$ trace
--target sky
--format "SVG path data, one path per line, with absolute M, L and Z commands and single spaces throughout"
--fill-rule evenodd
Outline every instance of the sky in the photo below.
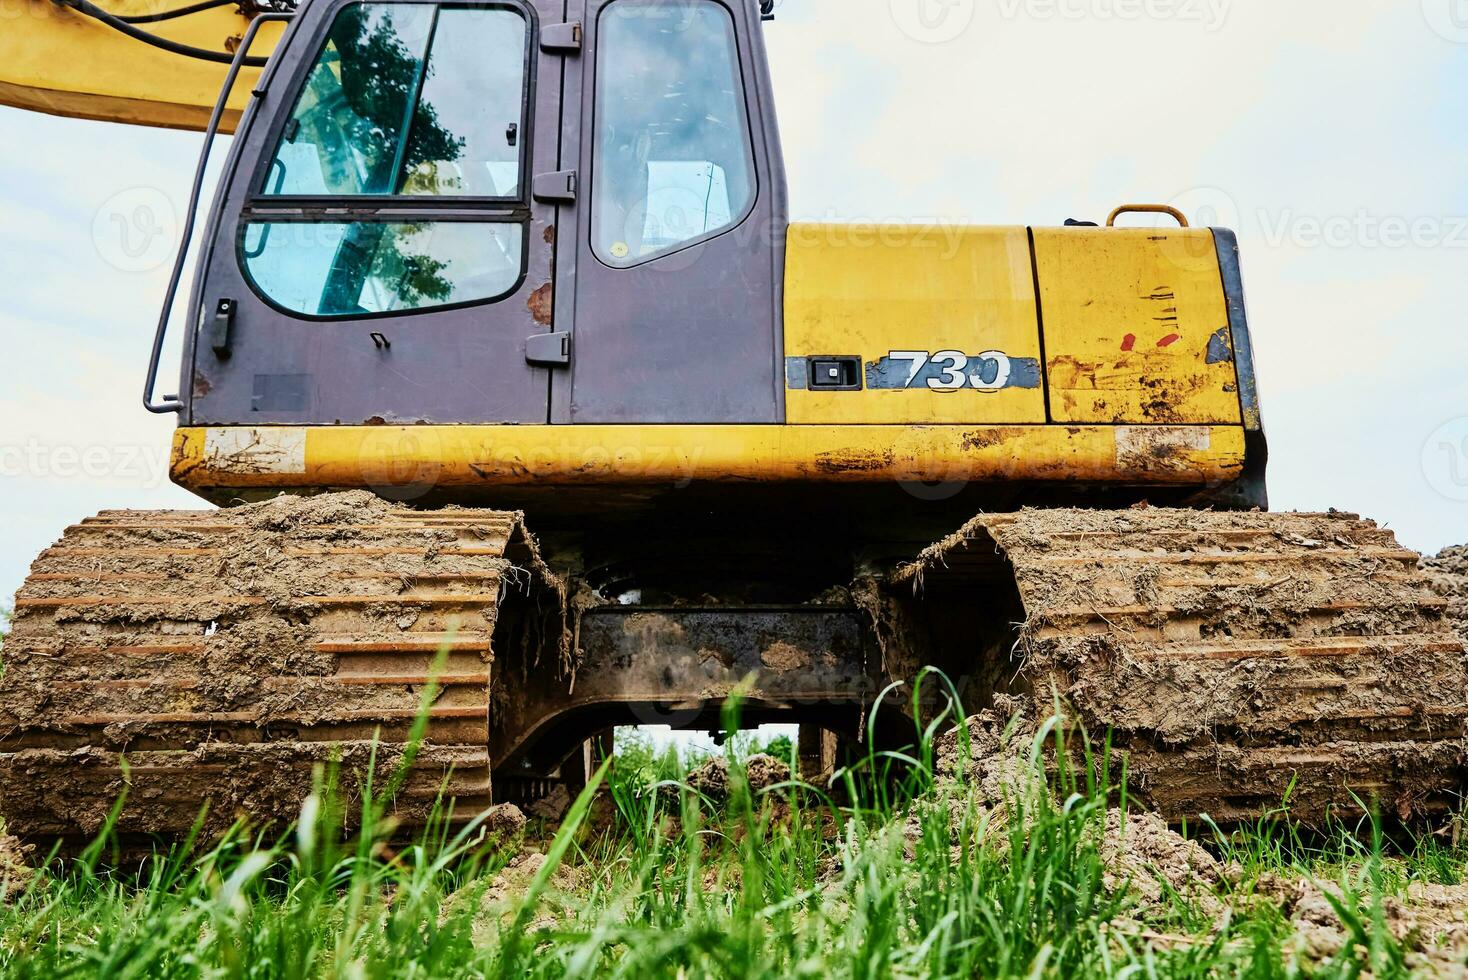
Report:
M 1275 509 L 1342 509 L 1376 518 L 1414 549 L 1435 551 L 1468 535 L 1468 0 L 783 0 L 767 29 L 795 215 L 810 220 L 1051 225 L 1071 217 L 1101 221 L 1117 203 L 1172 202 L 1200 223 L 1237 229 L 1271 452 L 1270 488 Z M 20 584 L 30 560 L 68 525 L 103 508 L 201 506 L 166 480 L 171 419 L 148 416 L 138 404 L 143 370 L 201 136 L 0 111 L 0 606 Z

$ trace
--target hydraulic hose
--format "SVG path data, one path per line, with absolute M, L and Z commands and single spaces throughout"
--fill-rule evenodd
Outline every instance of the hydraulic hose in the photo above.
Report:
M 125 23 L 134 25 L 148 23 L 153 23 L 165 21 L 220 7 L 236 4 L 239 0 L 201 0 L 203 1 L 182 7 L 154 14 L 134 16 L 118 16 L 117 19 Z
M 173 41 L 145 31 L 122 19 L 96 6 L 88 0 L 53 0 L 57 5 L 69 8 L 94 19 L 130 37 L 174 54 L 226 65 L 234 64 L 235 58 L 231 53 L 206 49 Z M 268 58 L 248 56 L 240 64 L 249 67 L 264 67 Z

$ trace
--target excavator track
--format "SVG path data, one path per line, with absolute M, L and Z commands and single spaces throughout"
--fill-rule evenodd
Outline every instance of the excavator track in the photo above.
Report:
M 37 560 L 18 598 L 0 686 L 0 809 L 8 831 L 30 842 L 86 842 L 125 791 L 119 834 L 178 837 L 208 805 L 212 831 L 243 815 L 280 824 L 294 818 L 320 764 L 339 759 L 344 792 L 358 788 L 375 758 L 379 782 L 397 768 L 414 721 L 427 703 L 428 735 L 395 805 L 404 825 L 419 826 L 442 794 L 464 820 L 490 806 L 491 725 L 534 728 L 575 707 L 559 691 L 577 665 L 575 601 L 542 561 L 518 514 L 484 510 L 413 511 L 355 492 L 201 512 L 107 512 L 73 527 Z M 1096 746 L 1108 739 L 1133 795 L 1175 821 L 1207 814 L 1222 823 L 1253 819 L 1288 802 L 1295 818 L 1319 822 L 1333 809 L 1373 804 L 1410 819 L 1458 807 L 1468 772 L 1468 667 L 1458 560 L 1424 570 L 1388 531 L 1349 515 L 1222 513 L 1144 508 L 1125 511 L 1035 510 L 979 517 L 889 577 L 884 593 L 852 591 L 874 618 L 885 684 L 937 662 L 976 696 L 1017 687 L 1047 712 L 1057 696 Z M 683 704 L 708 695 L 707 685 L 639 660 L 657 652 L 632 647 L 577 666 L 575 691 L 616 693 L 642 673 L 658 698 Z
M 339 759 L 341 792 L 350 798 L 375 757 L 378 785 L 396 769 L 416 718 L 427 703 L 427 736 L 396 801 L 396 814 L 408 827 L 423 821 L 442 792 L 460 819 L 482 812 L 491 802 L 486 733 L 494 636 L 501 594 L 553 583 L 515 514 L 483 510 L 416 512 L 359 492 L 310 499 L 293 498 L 213 512 L 105 512 L 74 527 L 36 560 L 16 602 L 0 695 L 0 808 L 8 831 L 31 841 L 84 841 L 96 833 L 121 792 L 127 791 L 117 833 L 174 836 L 187 832 L 207 802 L 213 827 L 227 824 L 240 814 L 284 822 L 296 817 L 318 764 Z
M 1109 736 L 1114 756 L 1124 759 L 1131 793 L 1175 821 L 1206 814 L 1223 824 L 1253 819 L 1288 802 L 1294 818 L 1319 822 L 1331 810 L 1373 806 L 1407 819 L 1459 808 L 1468 777 L 1468 654 L 1454 623 L 1455 601 L 1418 569 L 1418 555 L 1399 546 L 1392 532 L 1348 514 L 1220 513 L 1144 508 L 1118 512 L 1044 510 L 980 517 L 900 571 L 896 578 L 938 598 L 946 594 L 972 602 L 996 582 L 996 563 L 1007 565 L 1024 610 L 1015 653 L 1021 658 L 1021 682 L 1047 713 L 1057 694 L 1099 748 Z

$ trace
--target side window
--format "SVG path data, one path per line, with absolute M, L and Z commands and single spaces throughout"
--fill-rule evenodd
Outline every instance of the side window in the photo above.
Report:
M 505 6 L 439 6 L 415 3 L 359 3 L 344 7 L 334 20 L 286 124 L 255 202 L 277 211 L 290 197 L 341 198 L 344 206 L 372 208 L 371 198 L 453 199 L 472 211 L 456 210 L 452 219 L 430 220 L 431 215 L 358 220 L 247 220 L 240 253 L 249 280 L 273 304 L 295 313 L 327 317 L 399 312 L 498 299 L 520 280 L 525 248 L 521 161 L 527 137 L 529 27 L 523 13 Z M 415 206 L 404 202 L 392 206 L 401 212 Z
M 713 0 L 669 4 L 659 0 L 618 0 L 604 8 L 598 24 L 594 177 L 592 216 L 593 250 L 603 262 L 624 268 L 729 227 L 741 219 L 755 194 L 753 163 L 733 21 L 729 11 Z
M 354 316 L 407 311 L 476 301 L 504 295 L 520 279 L 524 229 L 520 223 L 457 222 L 253 222 L 246 226 L 244 245 L 245 265 L 252 280 L 275 304 L 293 312 L 314 316 Z
M 263 195 L 466 195 L 495 198 L 519 197 L 519 168 L 528 24 L 518 11 L 500 8 L 445 8 L 406 4 L 352 4 L 337 16 L 284 131 L 262 191 Z

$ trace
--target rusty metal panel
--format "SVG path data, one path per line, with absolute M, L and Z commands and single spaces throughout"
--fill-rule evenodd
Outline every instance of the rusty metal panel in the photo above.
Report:
M 526 426 L 377 426 L 187 427 L 176 432 L 171 472 L 176 482 L 213 500 L 222 491 L 226 500 L 249 488 L 302 489 L 369 486 L 380 492 L 456 488 L 465 491 L 460 500 L 493 500 L 507 487 L 540 488 L 542 498 L 559 497 L 571 487 L 686 487 L 689 483 L 760 484 L 885 484 L 948 481 L 1073 483 L 1077 481 L 1204 487 L 1238 479 L 1246 460 L 1245 430 L 1240 426 L 878 426 L 568 426 L 549 444 L 542 429 Z
M 1143 424 L 1238 424 L 1243 421 L 1228 304 L 1212 231 L 1205 229 L 1035 228 L 1034 242 L 1049 383 L 1051 420 L 1060 423 Z
M 797 702 L 858 700 L 873 693 L 875 681 L 868 676 L 864 624 L 858 610 L 838 607 L 722 608 L 609 606 L 589 611 L 582 620 L 580 635 L 583 660 L 578 670 L 578 698 L 627 701 L 669 701 L 704 700 L 725 696 L 750 675 L 758 678 L 748 697 L 765 700 Z
M 489 748 L 497 772 L 540 772 L 559 763 L 588 730 L 609 725 L 686 723 L 717 707 L 738 689 L 746 702 L 770 710 L 869 706 L 882 687 L 881 658 L 869 647 L 866 621 L 856 609 L 839 606 L 769 606 L 679 607 L 603 606 L 586 610 L 579 623 L 579 661 L 572 684 L 545 666 L 527 673 L 504 672 L 490 713 Z M 753 675 L 753 687 L 740 688 Z

